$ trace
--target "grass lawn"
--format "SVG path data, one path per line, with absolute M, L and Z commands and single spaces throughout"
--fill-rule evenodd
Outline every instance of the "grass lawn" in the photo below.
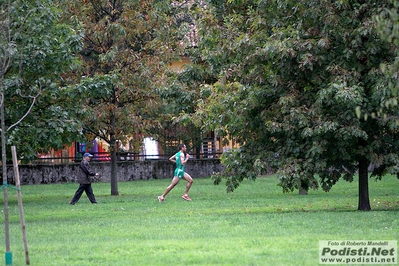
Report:
M 85 194 L 75 206 L 68 205 L 78 185 L 70 183 L 66 184 L 23 186 L 22 192 L 31 265 L 68 265 L 230 265 L 319 265 L 319 240 L 399 240 L 399 182 L 396 177 L 388 176 L 377 182 L 370 180 L 370 197 L 372 212 L 357 212 L 357 182 L 349 183 L 341 180 L 330 192 L 312 191 L 306 197 L 295 193 L 283 194 L 275 176 L 260 178 L 254 182 L 246 179 L 235 192 L 227 194 L 224 185 L 214 186 L 210 179 L 196 179 L 190 192 L 191 203 L 180 198 L 185 186 L 184 180 L 168 195 L 163 203 L 157 202 L 157 196 L 163 192 L 170 180 L 119 182 L 119 196 L 110 196 L 110 183 L 96 183 L 92 185 L 99 204 L 90 204 Z M 25 265 L 25 260 L 16 193 L 14 189 L 8 189 L 9 202 L 11 250 L 13 254 L 13 265 Z M 0 243 L 5 253 L 4 228 L 0 235 Z M 0 257 L 0 266 L 6 260 Z M 4 214 L 0 219 L 4 225 Z

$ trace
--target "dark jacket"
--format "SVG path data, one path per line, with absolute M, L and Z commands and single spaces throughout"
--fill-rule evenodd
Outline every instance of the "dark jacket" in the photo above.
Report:
M 80 184 L 91 184 L 92 182 L 92 178 L 89 176 L 95 176 L 95 174 L 91 169 L 89 163 L 89 162 L 84 159 L 83 159 L 80 164 L 78 172 L 78 177 L 77 182 Z

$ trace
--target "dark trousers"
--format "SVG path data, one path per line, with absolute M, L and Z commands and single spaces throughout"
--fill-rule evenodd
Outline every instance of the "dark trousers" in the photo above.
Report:
M 70 204 L 74 204 L 79 201 L 80 198 L 83 193 L 84 192 L 85 192 L 91 203 L 97 203 L 97 202 L 93 193 L 92 187 L 91 184 L 80 184 L 80 185 L 75 194 L 73 198 L 70 203 Z

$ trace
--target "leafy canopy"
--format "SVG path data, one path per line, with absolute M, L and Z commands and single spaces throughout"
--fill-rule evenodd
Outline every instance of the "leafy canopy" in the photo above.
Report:
M 35 1 L 16 0 L 16 1 L 0 1 L 0 75 L 0 85 L 3 103 L 5 107 L 5 124 L 8 137 L 7 144 L 16 146 L 19 154 L 26 159 L 34 158 L 37 151 L 47 150 L 51 148 L 62 148 L 64 143 L 69 143 L 74 135 L 79 134 L 80 124 L 70 118 L 63 92 L 59 87 L 63 82 L 62 73 L 76 68 L 77 64 L 75 56 L 82 46 L 80 34 L 67 25 L 59 22 L 61 11 L 57 9 L 53 2 L 45 0 Z
M 397 53 L 397 46 L 380 38 L 377 32 L 373 16 L 389 5 L 387 1 L 287 1 L 212 1 L 205 14 L 199 21 L 201 58 L 208 63 L 208 68 L 219 81 L 202 86 L 203 95 L 210 95 L 200 100 L 195 119 L 204 128 L 217 131 L 219 135 L 233 138 L 240 145 L 239 149 L 223 156 L 222 160 L 227 168 L 222 175 L 227 179 L 227 191 L 233 191 L 245 177 L 253 179 L 269 166 L 279 172 L 281 186 L 285 192 L 300 188 L 316 188 L 320 186 L 327 191 L 341 178 L 351 181 L 359 168 L 367 168 L 371 163 L 374 167 L 373 174 L 379 177 L 386 173 L 398 173 L 398 108 L 385 109 L 386 98 L 397 97 L 389 88 L 388 79 L 380 67 L 384 63 L 391 64 Z M 367 115 L 358 118 L 355 109 Z M 372 115 L 384 112 L 385 116 Z M 215 182 L 222 181 L 220 175 Z

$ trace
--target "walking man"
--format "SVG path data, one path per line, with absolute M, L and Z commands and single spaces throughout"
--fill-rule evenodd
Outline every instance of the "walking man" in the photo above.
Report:
M 99 176 L 99 174 L 95 173 L 91 170 L 89 162 L 90 162 L 92 156 L 90 153 L 86 153 L 83 155 L 83 159 L 81 162 L 79 166 L 78 175 L 78 180 L 77 180 L 80 185 L 75 194 L 73 198 L 69 203 L 69 204 L 73 205 L 77 202 L 78 202 L 84 191 L 92 204 L 97 203 L 97 202 L 93 193 L 92 186 L 91 187 L 92 180 L 91 176 Z
M 176 163 L 176 168 L 174 172 L 174 176 L 171 183 L 166 189 L 164 193 L 160 196 L 158 196 L 158 198 L 159 202 L 163 202 L 166 196 L 179 182 L 182 179 L 186 180 L 187 182 L 186 188 L 182 197 L 184 199 L 188 201 L 192 201 L 191 200 L 188 195 L 188 193 L 190 189 L 193 182 L 192 178 L 188 173 L 184 172 L 184 169 L 185 165 L 190 157 L 190 155 L 186 153 L 186 145 L 180 143 L 178 147 L 180 151 L 176 153 L 176 154 L 169 158 L 169 161 Z

